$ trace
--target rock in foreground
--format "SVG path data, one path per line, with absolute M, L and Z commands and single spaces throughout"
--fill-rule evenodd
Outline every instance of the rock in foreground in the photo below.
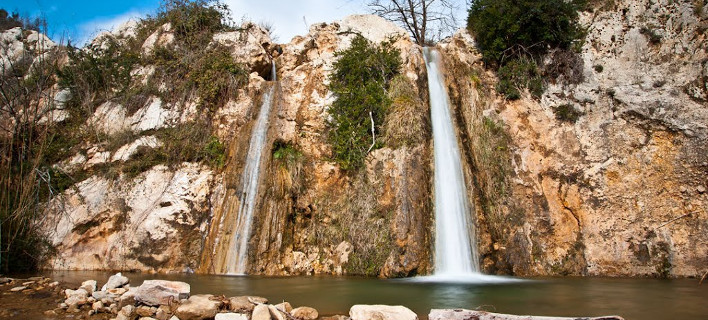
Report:
M 403 306 L 373 305 L 353 305 L 349 312 L 351 320 L 417 320 L 418 318 L 414 312 Z
M 179 302 L 182 299 L 188 299 L 190 295 L 190 285 L 184 282 L 160 280 L 146 280 L 138 289 L 135 295 L 135 300 L 145 304 L 153 306 L 162 305 L 167 305 L 173 301 Z
M 465 320 L 469 319 L 484 320 L 566 320 L 577 319 L 579 318 L 557 317 L 531 316 L 525 315 L 524 316 L 493 313 L 488 312 L 462 309 L 432 309 L 429 315 L 429 320 Z M 592 320 L 625 320 L 621 317 L 617 316 L 604 316 L 602 317 L 584 317 L 579 319 Z

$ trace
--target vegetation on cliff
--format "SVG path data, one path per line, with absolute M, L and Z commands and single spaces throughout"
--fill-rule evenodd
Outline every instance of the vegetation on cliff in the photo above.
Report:
M 41 35 L 37 44 L 31 44 L 25 39 L 30 32 L 24 29 L 13 43 L 2 43 L 4 57 L 17 45 L 21 46 L 21 57 L 2 61 L 0 73 L 1 106 L 0 165 L 0 221 L 1 225 L 0 272 L 16 272 L 36 268 L 51 251 L 49 244 L 39 235 L 38 228 L 47 203 L 77 182 L 96 174 L 117 178 L 122 173 L 129 179 L 158 164 L 177 165 L 186 161 L 203 163 L 218 169 L 224 165 L 226 148 L 212 132 L 213 113 L 248 82 L 247 71 L 222 48 L 210 44 L 216 32 L 233 30 L 225 5 L 213 0 L 166 0 L 155 17 L 148 17 L 138 23 L 132 36 L 102 35 L 83 48 L 55 45 Z M 179 112 L 196 101 L 197 114 L 190 120 L 171 123 L 165 127 L 141 132 L 131 129 L 115 132 L 100 131 L 90 119 L 101 104 L 109 102 L 122 106 L 130 116 L 157 98 L 166 108 Z M 161 143 L 154 148 L 140 147 L 128 159 L 69 169 L 64 166 L 72 156 L 86 156 L 90 148 L 113 152 L 125 145 L 147 135 L 154 135 Z M 2 30 L 17 27 L 36 29 L 40 23 L 0 10 L 0 26 Z M 157 43 L 153 50 L 145 50 L 144 45 L 149 36 L 170 33 L 175 40 Z M 155 72 L 140 78 L 139 70 L 154 66 Z
M 547 72 L 542 68 L 541 57 L 551 50 L 559 49 L 565 51 L 571 50 L 585 34 L 578 22 L 578 11 L 586 5 L 584 0 L 565 1 L 561 0 L 475 0 L 471 5 L 467 22 L 467 28 L 474 37 L 486 63 L 498 68 L 499 83 L 497 90 L 511 100 L 520 98 L 519 89 L 528 89 L 537 98 L 543 91 L 542 74 L 551 77 L 558 76 L 559 72 Z M 553 55 L 559 59 L 550 64 L 567 64 L 569 68 L 574 68 L 579 59 L 573 59 L 573 55 Z
M 333 157 L 344 170 L 355 170 L 362 166 L 367 153 L 378 145 L 376 132 L 380 132 L 392 100 L 386 94 L 392 80 L 399 72 L 402 64 L 399 49 L 393 48 L 391 42 L 384 42 L 376 46 L 360 35 L 353 39 L 350 47 L 343 51 L 335 53 L 337 60 L 334 64 L 329 87 L 336 97 L 335 101 L 328 110 L 330 116 L 329 125 L 331 129 L 329 136 L 329 140 L 333 148 Z

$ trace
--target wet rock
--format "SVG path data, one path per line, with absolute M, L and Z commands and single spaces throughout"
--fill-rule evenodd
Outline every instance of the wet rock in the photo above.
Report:
M 137 290 L 134 297 L 136 301 L 152 306 L 163 305 L 167 305 L 171 302 L 179 301 L 190 297 L 190 285 L 184 282 L 160 280 L 146 280 Z
M 266 303 L 269 301 L 265 298 L 253 296 L 240 296 L 238 297 L 233 297 L 229 298 L 228 303 L 228 309 L 231 311 L 248 313 L 252 312 L 255 306 L 254 302 L 257 303 Z
M 213 295 L 194 295 L 180 305 L 175 312 L 175 315 L 181 320 L 199 320 L 203 319 L 214 318 L 222 304 L 221 301 L 213 299 Z
M 214 320 L 248 320 L 248 316 L 246 314 L 236 313 L 220 313 L 216 315 Z
M 97 288 L 97 281 L 95 280 L 88 280 L 83 282 L 82 283 L 80 287 L 80 288 L 86 290 L 90 296 L 91 295 L 92 295 Z
M 261 305 L 256 305 L 253 310 L 253 312 L 251 316 L 251 320 L 271 320 L 271 315 L 268 306 L 264 304 L 259 304 Z
M 17 286 L 19 287 L 15 287 L 9 290 L 12 292 L 19 292 L 28 288 L 25 286 Z
M 418 318 L 414 312 L 403 306 L 373 305 L 355 305 L 351 307 L 349 314 L 352 320 L 417 320 Z
M 110 277 L 106 284 L 102 287 L 101 291 L 106 291 L 109 289 L 114 289 L 122 287 L 127 284 L 129 283 L 129 279 L 121 274 L 122 273 L 118 273 Z
M 289 313 L 295 318 L 301 320 L 314 320 L 318 318 L 319 316 L 318 312 L 316 309 L 309 307 L 299 307 L 294 309 Z

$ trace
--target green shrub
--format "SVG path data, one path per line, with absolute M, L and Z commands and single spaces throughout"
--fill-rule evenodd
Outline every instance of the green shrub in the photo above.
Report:
M 353 39 L 350 47 L 343 51 L 335 53 L 336 61 L 331 75 L 329 88 L 335 94 L 336 99 L 328 111 L 330 118 L 328 124 L 331 129 L 329 133 L 329 140 L 333 148 L 333 156 L 343 169 L 348 170 L 357 169 L 362 166 L 367 153 L 372 145 L 373 135 L 371 128 L 372 118 L 375 125 L 375 131 L 379 133 L 392 100 L 387 96 L 386 91 L 393 77 L 398 74 L 401 66 L 400 52 L 389 42 L 384 42 L 378 45 L 373 44 L 360 35 Z
M 213 112 L 229 98 L 231 92 L 248 82 L 248 73 L 238 64 L 234 61 L 226 48 L 217 47 L 206 52 L 196 63 L 189 72 L 188 77 L 189 81 L 194 85 L 204 107 Z
M 578 10 L 584 6 L 584 1 L 572 0 L 479 0 L 472 2 L 467 22 L 468 30 L 475 36 L 476 42 L 487 62 L 503 64 L 506 59 L 529 54 L 535 55 L 545 53 L 548 48 L 556 48 L 569 49 L 575 40 L 580 38 L 583 33 L 578 23 Z
M 156 16 L 147 18 L 142 21 L 141 38 L 146 37 L 164 24 L 169 23 L 174 32 L 175 38 L 178 44 L 192 50 L 206 47 L 211 40 L 214 33 L 233 29 L 229 24 L 231 21 L 230 13 L 226 5 L 217 0 L 163 0 Z
M 557 120 L 570 123 L 574 123 L 578 120 L 582 113 L 575 108 L 572 104 L 564 104 L 553 108 L 555 115 Z
M 140 57 L 138 53 L 122 45 L 112 38 L 108 38 L 103 45 L 90 45 L 82 49 L 71 47 L 67 48 L 69 63 L 57 71 L 60 87 L 71 89 L 72 97 L 67 106 L 73 116 L 83 119 L 87 118 L 93 111 L 92 104 L 98 101 L 111 99 L 127 91 L 131 84 L 132 77 L 130 73 L 139 61 Z
M 212 135 L 205 146 L 203 151 L 204 155 L 204 159 L 215 168 L 221 168 L 224 166 L 226 158 L 226 148 L 222 142 L 217 137 Z
M 497 86 L 497 91 L 505 95 L 507 99 L 514 100 L 518 99 L 522 96 L 519 90 L 526 88 L 536 97 L 540 97 L 543 93 L 544 89 L 543 80 L 536 64 L 533 60 L 527 59 L 513 59 L 501 67 L 498 71 L 499 82 Z
M 541 56 L 547 53 L 549 49 L 556 49 L 551 64 L 544 74 L 552 78 L 562 75 L 571 83 L 582 81 L 582 60 L 576 57 L 578 49 L 582 46 L 582 42 L 585 32 L 578 23 L 578 11 L 586 6 L 586 0 L 478 0 L 471 3 L 466 27 L 475 38 L 476 43 L 486 62 L 498 68 L 499 85 L 498 90 L 511 100 L 520 98 L 520 89 L 528 88 L 534 96 L 539 97 L 544 91 L 537 61 L 542 61 Z
M 273 142 L 272 154 L 272 158 L 277 161 L 281 162 L 283 164 L 292 163 L 299 160 L 303 156 L 301 152 L 297 148 L 294 144 L 281 140 L 277 140 Z

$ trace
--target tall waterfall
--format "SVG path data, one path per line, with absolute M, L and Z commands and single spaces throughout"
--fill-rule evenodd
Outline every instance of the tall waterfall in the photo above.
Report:
M 264 145 L 266 140 L 269 123 L 269 117 L 273 102 L 274 91 L 277 85 L 273 83 L 264 95 L 260 111 L 251 135 L 246 161 L 242 176 L 242 191 L 239 197 L 240 204 L 232 241 L 226 258 L 227 274 L 245 274 L 247 265 L 248 242 L 250 238 L 254 210 L 259 183 L 261 159 L 262 155 L 265 150 Z M 277 81 L 275 63 L 272 62 L 271 77 L 272 81 Z
M 468 275 L 479 272 L 475 236 L 474 224 L 468 221 L 469 210 L 466 190 L 457 140 L 451 117 L 449 98 L 444 85 L 444 79 L 439 68 L 439 53 L 433 49 L 424 48 L 424 55 L 428 77 L 434 148 L 434 162 L 435 166 L 434 177 L 435 199 L 435 276 L 453 276 Z

